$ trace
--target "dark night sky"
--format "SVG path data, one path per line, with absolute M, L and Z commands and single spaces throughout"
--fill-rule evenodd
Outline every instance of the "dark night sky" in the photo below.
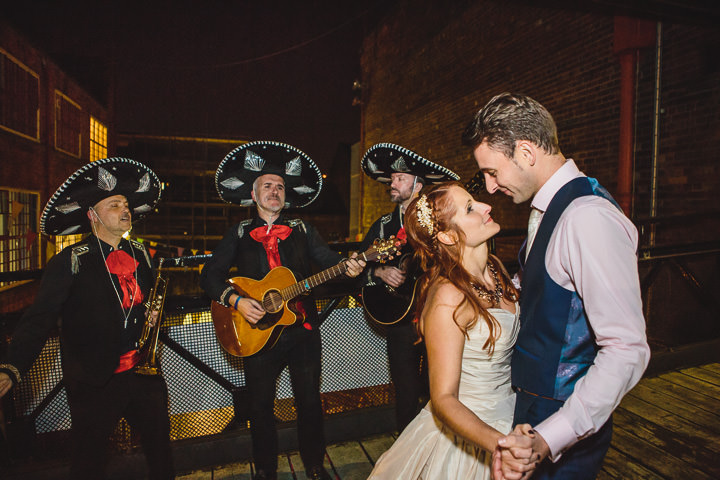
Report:
M 359 54 L 362 38 L 370 23 L 381 12 L 374 2 L 321 1 L 133 1 L 110 2 L 79 0 L 72 1 L 25 0 L 3 3 L 4 17 L 76 78 L 102 79 L 104 72 L 113 72 L 116 83 L 116 118 L 118 131 L 144 134 L 225 137 L 244 139 L 271 139 L 287 142 L 305 151 L 326 171 L 340 143 L 353 143 L 359 140 L 360 128 L 359 107 L 353 106 L 352 82 L 360 77 Z

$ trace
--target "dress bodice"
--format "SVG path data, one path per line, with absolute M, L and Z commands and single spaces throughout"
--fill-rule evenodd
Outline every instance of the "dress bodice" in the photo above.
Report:
M 426 406 L 402 433 L 393 446 L 378 461 L 370 476 L 371 480 L 391 480 L 402 479 L 425 480 L 491 480 L 491 453 L 455 434 L 433 414 L 431 401 Z M 470 329 L 464 345 L 459 390 L 459 400 L 487 424 L 504 434 L 511 432 L 515 398 L 510 381 L 510 363 L 513 349 L 519 330 L 519 307 L 516 303 L 516 314 L 503 309 L 489 309 L 501 328 L 492 356 L 483 347 L 490 331 L 482 318 Z
M 481 317 L 468 333 L 469 338 L 465 340 L 459 389 L 459 400 L 477 413 L 486 421 L 490 423 L 497 418 L 495 413 L 499 412 L 498 403 L 503 402 L 513 395 L 510 376 L 510 365 L 513 349 L 519 330 L 519 308 L 516 304 L 516 313 L 498 308 L 488 309 L 500 326 L 500 334 L 496 340 L 494 350 L 491 354 L 483 347 L 489 335 L 489 328 Z

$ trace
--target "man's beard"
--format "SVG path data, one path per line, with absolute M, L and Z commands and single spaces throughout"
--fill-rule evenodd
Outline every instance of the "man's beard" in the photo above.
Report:
M 410 198 L 410 195 L 403 195 L 401 191 L 391 189 L 390 195 L 390 199 L 392 203 L 400 204 L 404 202 L 406 200 Z

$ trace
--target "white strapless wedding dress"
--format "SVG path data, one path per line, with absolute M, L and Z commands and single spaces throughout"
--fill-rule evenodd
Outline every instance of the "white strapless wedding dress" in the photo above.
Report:
M 492 454 L 456 435 L 433 415 L 431 401 L 404 430 L 390 449 L 379 458 L 369 478 L 391 480 L 489 480 L 491 476 L 490 463 Z M 510 360 L 519 329 L 519 307 L 516 303 L 516 314 L 497 308 L 489 310 L 502 327 L 501 336 L 497 339 L 492 357 L 482 348 L 488 336 L 488 329 L 481 318 L 469 333 L 469 338 L 465 340 L 459 388 L 459 400 L 486 423 L 503 433 L 509 433 L 512 429 L 515 395 L 511 388 L 510 377 Z

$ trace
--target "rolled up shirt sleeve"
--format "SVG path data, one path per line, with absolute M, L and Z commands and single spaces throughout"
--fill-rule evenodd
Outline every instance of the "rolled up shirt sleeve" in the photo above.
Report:
M 593 196 L 575 200 L 560 219 L 549 244 L 545 267 L 552 279 L 564 288 L 576 291 L 583 301 L 584 308 L 599 350 L 593 364 L 585 376 L 578 380 L 572 394 L 557 412 L 535 427 L 551 449 L 551 461 L 557 461 L 563 452 L 580 440 L 596 432 L 604 425 L 625 394 L 635 386 L 642 376 L 649 362 L 650 352 L 646 337 L 646 324 L 643 314 L 637 263 L 637 230 L 629 219 L 605 199 Z

